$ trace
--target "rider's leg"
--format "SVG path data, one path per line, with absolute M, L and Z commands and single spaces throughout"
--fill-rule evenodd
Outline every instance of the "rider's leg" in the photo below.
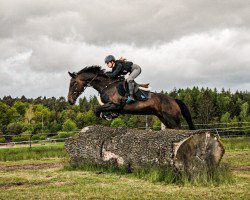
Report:
M 129 90 L 130 97 L 130 101 L 135 101 L 134 94 L 134 80 L 136 77 L 140 75 L 141 71 L 141 69 L 139 65 L 135 64 L 133 64 L 132 67 L 132 71 L 128 77 L 127 79 Z
M 134 96 L 134 80 L 129 80 L 128 82 L 129 94 L 132 100 L 135 101 Z

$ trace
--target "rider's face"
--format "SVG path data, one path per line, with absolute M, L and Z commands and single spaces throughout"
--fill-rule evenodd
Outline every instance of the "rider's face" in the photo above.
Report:
M 114 62 L 112 61 L 107 63 L 107 67 L 112 68 L 114 66 Z

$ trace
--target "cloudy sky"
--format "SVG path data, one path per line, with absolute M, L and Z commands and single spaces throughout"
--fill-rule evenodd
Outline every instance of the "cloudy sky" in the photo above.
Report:
M 122 56 L 142 66 L 142 74 L 137 78 L 138 82 L 150 82 L 153 91 L 170 90 L 174 88 L 184 88 L 196 86 L 221 89 L 242 90 L 250 90 L 250 0 L 244 0 L 154 0 L 150 1 L 142 0 L 64 0 L 0 0 L 0 98 L 6 95 L 11 95 L 15 97 L 23 95 L 35 98 L 39 96 L 53 97 L 67 96 L 69 81 L 68 71 L 78 71 L 85 66 L 98 65 L 105 67 L 104 62 L 105 55 L 112 54 L 118 58 Z M 97 94 L 93 89 L 86 89 L 85 96 Z

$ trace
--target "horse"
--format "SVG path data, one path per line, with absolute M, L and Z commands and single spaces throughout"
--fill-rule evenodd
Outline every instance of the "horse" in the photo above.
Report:
M 180 119 L 181 115 L 185 118 L 190 130 L 195 130 L 194 125 L 192 121 L 191 115 L 186 105 L 180 100 L 171 98 L 166 95 L 159 93 L 150 92 L 150 98 L 145 101 L 136 101 L 132 103 L 128 104 L 123 104 L 121 103 L 124 97 L 119 94 L 117 87 L 120 82 L 121 81 L 119 77 L 114 79 L 110 78 L 105 74 L 105 70 L 98 66 L 90 66 L 84 68 L 78 72 L 68 72 L 71 77 L 68 95 L 68 101 L 71 105 L 75 104 L 77 99 L 84 91 L 88 87 L 92 87 L 99 92 L 101 100 L 104 104 L 96 108 L 95 113 L 97 117 L 102 117 L 104 112 L 110 112 L 122 114 L 152 115 L 157 116 L 160 120 L 167 128 L 174 129 L 181 129 Z

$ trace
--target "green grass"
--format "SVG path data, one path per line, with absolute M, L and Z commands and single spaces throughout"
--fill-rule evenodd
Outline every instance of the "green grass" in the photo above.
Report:
M 68 158 L 62 157 L 50 157 L 46 158 L 42 158 L 38 160 L 34 160 L 32 159 L 28 160 L 24 160 L 8 161 L 2 161 L 0 162 L 0 166 L 5 166 L 22 165 L 32 165 L 41 164 L 58 163 L 66 163 L 68 162 Z
M 250 150 L 250 137 L 234 137 L 232 138 L 221 138 L 222 143 L 223 145 L 226 150 L 226 151 L 237 150 Z
M 55 144 L 47 144 L 44 146 L 35 146 L 31 149 L 24 147 L 4 149 L 0 149 L 0 165 L 4 166 L 15 165 L 30 165 L 35 164 L 64 162 L 66 167 L 60 167 L 37 169 L 22 169 L 22 166 L 16 170 L 0 169 L 0 199 L 100 199 L 197 199 L 201 200 L 206 199 L 249 199 L 250 193 L 250 172 L 239 169 L 250 165 L 250 150 L 245 140 L 232 138 L 227 138 L 222 140 L 226 148 L 226 152 L 223 158 L 220 169 L 211 174 L 207 173 L 197 175 L 192 179 L 188 176 L 184 174 L 178 173 L 171 169 L 151 168 L 145 168 L 135 169 L 133 173 L 128 173 L 125 169 L 109 168 L 104 166 L 94 165 L 83 165 L 77 168 L 67 166 L 68 158 L 63 143 Z M 240 146 L 244 146 L 243 150 L 241 150 Z
M 182 185 L 212 185 L 227 184 L 232 183 L 235 181 L 233 177 L 232 173 L 228 165 L 223 163 L 220 167 L 212 172 L 206 171 L 201 172 L 194 175 L 189 175 L 183 172 L 179 172 L 175 170 L 171 167 L 157 167 L 147 166 L 149 167 L 144 166 L 143 168 L 138 168 L 134 169 L 132 173 L 130 173 L 124 168 L 120 168 L 104 166 L 99 165 L 95 164 L 89 164 L 85 163 L 80 165 L 81 166 L 73 167 L 65 164 L 64 170 L 74 171 L 78 170 L 83 171 L 96 172 L 101 174 L 104 173 L 113 173 L 119 175 L 127 175 L 130 177 L 141 179 L 155 183 L 169 184 Z
M 249 194 L 249 179 L 239 174 L 235 177 L 236 181 L 232 184 L 229 184 L 202 186 L 185 185 L 183 186 L 172 184 L 155 183 L 134 177 L 129 174 L 106 173 L 102 174 L 95 173 L 97 172 L 77 170 L 66 170 L 62 168 L 52 168 L 50 169 L 29 170 L 7 171 L 0 171 L 0 199 L 178 199 L 201 199 L 247 199 Z M 249 173 L 244 175 L 250 175 Z
M 238 168 L 244 166 L 250 166 L 250 150 L 246 151 L 247 150 L 243 151 L 230 151 L 226 152 L 222 160 L 223 163 L 229 163 L 232 168 Z
M 3 161 L 9 161 L 28 160 L 38 160 L 44 158 L 49 158 L 60 157 L 67 158 L 67 154 L 63 143 L 58 143 L 60 144 L 47 144 L 43 146 L 36 146 L 31 148 L 27 147 L 8 148 L 4 148 L 0 149 L 0 162 Z

